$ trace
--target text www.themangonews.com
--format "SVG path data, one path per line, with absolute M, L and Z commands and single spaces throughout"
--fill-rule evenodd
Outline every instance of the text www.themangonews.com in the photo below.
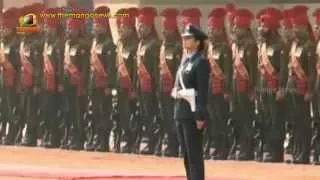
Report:
M 40 18 L 56 18 L 60 19 L 69 18 L 80 18 L 84 19 L 97 18 L 115 18 L 121 16 L 129 16 L 129 14 L 119 14 L 101 13 L 52 13 L 54 14 L 48 13 L 41 13 L 40 16 Z

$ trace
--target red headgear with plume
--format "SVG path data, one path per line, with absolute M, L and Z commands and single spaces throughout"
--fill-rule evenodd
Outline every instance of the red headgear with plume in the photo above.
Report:
M 160 15 L 163 17 L 163 22 L 162 20 L 163 26 L 166 29 L 177 29 L 178 25 L 177 21 L 177 17 L 179 13 L 179 11 L 177 9 L 173 8 L 167 8 L 162 11 Z
M 233 21 L 235 14 L 236 10 L 235 5 L 230 3 L 231 4 L 227 4 L 225 8 L 227 14 L 228 20 L 229 22 L 233 23 Z
M 190 9 L 186 9 L 182 11 L 182 21 L 184 29 L 188 24 L 191 24 L 198 27 L 199 29 L 200 27 L 200 18 L 202 14 L 201 13 L 199 9 L 197 8 L 188 8 Z
M 208 24 L 208 25 L 210 28 L 219 29 L 223 29 L 224 27 L 224 23 L 225 17 L 227 13 L 227 11 L 223 8 L 217 8 L 213 9 L 209 15 Z
M 94 12 L 97 17 L 95 17 L 93 18 L 93 22 L 94 24 L 98 24 L 105 27 L 109 27 L 109 17 L 110 9 L 106 6 L 101 6 L 97 7 L 94 11 Z
M 157 16 L 157 10 L 155 8 L 151 7 L 144 7 L 140 9 L 139 8 L 139 12 L 138 21 L 143 24 L 149 26 L 153 26 L 154 24 L 155 17 Z
M 234 23 L 234 25 L 239 26 L 237 27 L 243 28 L 245 29 L 250 28 L 251 22 L 254 17 L 254 16 L 251 11 L 250 11 L 247 9 L 240 9 L 235 12 Z

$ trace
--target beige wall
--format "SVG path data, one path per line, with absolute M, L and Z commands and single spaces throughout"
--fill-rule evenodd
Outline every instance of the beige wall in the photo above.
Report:
M 41 3 L 44 1 L 42 0 L 3 0 L 3 8 L 6 9 L 10 7 L 21 7 L 27 5 L 29 5 L 33 3 Z

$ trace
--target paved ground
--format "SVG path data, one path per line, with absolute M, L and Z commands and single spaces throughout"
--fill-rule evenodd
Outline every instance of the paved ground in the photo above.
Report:
M 38 148 L 8 147 L 0 146 L 0 173 L 6 168 L 15 166 L 18 169 L 26 171 L 26 169 L 21 166 L 31 166 L 40 168 L 63 169 L 70 172 L 75 171 L 96 171 L 108 173 L 133 175 L 131 174 L 151 175 L 168 175 L 179 176 L 184 175 L 183 163 L 181 159 L 134 155 L 107 153 L 83 152 L 68 151 L 62 150 L 51 150 Z M 269 179 L 278 180 L 320 180 L 320 171 L 319 167 L 308 165 L 269 164 L 265 164 L 254 162 L 215 161 L 206 161 L 206 175 L 209 177 L 221 177 L 228 180 L 232 179 L 257 180 Z M 19 178 L 0 177 L 0 179 L 15 179 L 20 180 Z M 27 178 L 22 178 L 25 180 L 30 180 Z

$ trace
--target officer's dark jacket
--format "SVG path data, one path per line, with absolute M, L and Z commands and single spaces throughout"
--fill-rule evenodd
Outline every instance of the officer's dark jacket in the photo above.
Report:
M 187 58 L 183 60 L 181 65 L 183 69 L 182 70 L 182 77 L 186 88 L 193 88 L 197 91 L 196 100 L 196 111 L 194 114 L 191 110 L 190 106 L 186 100 L 180 99 L 175 99 L 174 112 L 174 119 L 183 119 L 202 120 L 206 120 L 207 116 L 207 110 L 208 92 L 209 84 L 210 66 L 208 61 L 202 53 L 198 52 L 191 57 L 192 58 Z M 176 83 L 176 89 L 182 89 L 180 83 Z
M 116 66 L 116 47 L 113 41 L 112 37 L 105 36 L 104 38 L 98 38 L 96 44 L 97 42 L 96 47 L 97 55 L 105 70 L 108 76 L 107 83 L 107 88 L 113 89 L 116 85 L 116 71 L 117 73 Z M 90 87 L 88 88 L 93 88 L 96 86 L 94 85 L 95 81 L 94 76 L 91 76 L 89 85 Z

